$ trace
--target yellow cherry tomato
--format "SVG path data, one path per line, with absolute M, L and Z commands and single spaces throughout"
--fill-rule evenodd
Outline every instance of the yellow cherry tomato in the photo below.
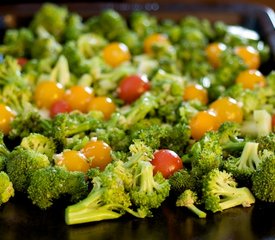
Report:
M 227 48 L 225 44 L 218 42 L 213 42 L 215 43 L 210 43 L 206 48 L 205 50 L 206 56 L 209 62 L 212 66 L 216 68 L 220 66 L 221 62 L 220 61 L 220 56 L 222 52 L 223 51 Z
M 204 88 L 199 84 L 191 84 L 185 87 L 184 92 L 183 99 L 186 101 L 198 99 L 201 103 L 206 104 L 208 103 L 208 93 L 206 89 Z
M 250 69 L 248 70 L 247 70 L 240 72 L 236 79 L 236 83 L 240 83 L 244 89 L 253 89 L 256 87 L 264 87 L 266 84 L 266 80 L 263 74 L 259 71 L 255 69 Z
M 90 161 L 91 167 L 97 167 L 101 170 L 105 170 L 104 169 L 111 161 L 112 160 L 111 155 L 111 148 L 108 144 L 103 141 L 99 140 L 92 140 L 86 144 L 81 151 Z
M 131 55 L 129 50 L 127 46 L 123 43 L 118 42 L 114 42 L 109 44 L 103 49 L 103 57 L 106 62 L 107 63 L 113 67 L 115 67 L 123 63 L 124 62 L 128 61 L 131 59 Z
M 254 47 L 250 46 L 239 46 L 235 48 L 235 53 L 240 57 L 241 57 L 249 69 L 258 69 L 260 65 L 260 55 L 259 53 Z
M 144 43 L 144 52 L 148 54 L 152 54 L 153 53 L 152 46 L 156 44 L 170 44 L 170 43 L 166 35 L 158 33 L 153 33 L 155 34 L 149 35 L 149 36 L 145 38 Z
M 16 114 L 7 106 L 3 104 L 0 104 L 0 132 L 1 130 L 4 134 L 8 134 L 11 129 L 11 123 L 13 120 Z
M 216 113 L 219 125 L 227 121 L 241 123 L 243 119 L 243 112 L 241 107 L 238 102 L 234 99 L 229 97 L 223 97 L 216 100 L 209 105 L 209 109 L 214 112 Z
M 211 111 L 200 111 L 192 117 L 189 124 L 191 131 L 191 135 L 193 139 L 198 140 L 207 132 L 209 131 L 213 131 L 217 130 L 218 126 L 217 118 L 215 113 Z
M 87 110 L 90 111 L 101 111 L 103 114 L 105 119 L 109 119 L 112 113 L 115 112 L 116 108 L 116 106 L 114 102 L 113 102 L 111 98 L 102 96 L 98 96 L 100 97 L 96 97 L 92 98 L 88 105 Z
M 87 158 L 84 154 L 79 151 L 73 150 L 65 150 L 65 151 L 61 153 L 61 154 L 57 160 L 57 165 L 65 166 L 68 171 L 78 171 L 86 173 L 89 169 L 90 168 L 90 164 Z
M 86 112 L 87 111 L 87 107 L 89 103 L 93 97 L 93 93 L 91 88 L 82 86 L 74 85 L 76 86 L 71 86 L 65 93 L 64 99 L 69 105 L 72 111 L 73 110 L 78 110 L 82 112 Z
M 43 108 L 50 109 L 53 103 L 59 100 L 63 99 L 65 92 L 62 85 L 59 83 L 52 81 L 43 81 L 38 83 L 35 89 L 34 96 L 34 100 L 38 108 Z

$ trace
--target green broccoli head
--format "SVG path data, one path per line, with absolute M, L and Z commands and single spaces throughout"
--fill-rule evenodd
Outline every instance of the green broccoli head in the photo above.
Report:
M 15 192 L 13 185 L 13 183 L 11 182 L 9 177 L 6 172 L 2 171 L 0 171 L 0 206 L 5 203 L 9 201 L 10 198 L 14 196 Z
M 274 190 L 275 182 L 275 158 L 274 151 L 272 151 L 264 150 L 261 156 L 263 160 L 255 172 L 252 176 L 252 191 L 256 198 L 266 202 L 275 202 L 275 188 Z
M 258 146 L 259 144 L 255 142 L 246 142 L 240 156 L 238 157 L 234 157 L 232 156 L 225 160 L 224 159 L 223 168 L 228 172 L 232 173 L 235 178 L 241 185 L 250 186 L 251 184 L 251 177 L 256 170 L 259 166 L 262 161 L 261 157 L 258 152 Z
M 205 204 L 205 209 L 214 212 L 220 211 L 240 205 L 244 207 L 248 207 L 255 202 L 255 198 L 247 187 L 238 188 L 237 183 L 231 174 L 225 171 L 221 171 L 218 169 L 213 169 L 207 174 L 203 177 L 203 190 L 202 188 L 203 196 L 203 200 Z
M 130 190 L 130 196 L 132 201 L 138 208 L 145 209 L 149 210 L 153 208 L 158 208 L 166 198 L 169 195 L 170 187 L 169 181 L 163 177 L 161 173 L 153 174 L 153 166 L 150 162 L 144 161 L 139 161 L 136 166 L 134 171 L 135 171 L 133 187 Z
M 52 3 L 47 3 L 42 6 L 36 13 L 33 19 L 30 24 L 30 28 L 35 32 L 37 28 L 42 27 L 44 28 L 58 40 L 61 40 L 63 36 L 66 26 L 66 22 L 69 15 L 69 14 L 68 10 L 64 7 L 62 7 Z
M 191 165 L 192 169 L 191 170 L 192 174 L 193 174 L 199 178 L 213 169 L 218 168 L 221 166 L 223 152 L 222 147 L 219 142 L 219 134 L 216 132 L 214 132 L 210 131 L 212 132 L 207 132 L 200 140 L 193 144 L 191 148 L 188 153 L 189 157 L 190 159 L 191 157 Z
M 44 168 L 50 165 L 50 162 L 47 156 L 33 150 L 28 149 L 24 149 L 20 147 L 15 148 L 10 154 L 6 163 L 6 170 L 8 175 L 13 183 L 14 187 L 15 190 L 21 192 L 26 192 L 28 187 L 30 183 L 31 176 L 33 175 L 35 171 L 41 168 Z
M 29 57 L 30 55 L 30 51 L 34 37 L 34 36 L 30 29 L 26 28 L 22 28 L 20 29 L 8 29 L 5 33 L 3 40 L 3 45 L 0 45 L 0 51 L 2 54 L 9 55 L 16 57 Z
M 50 138 L 43 135 L 39 133 L 29 133 L 31 134 L 23 138 L 20 144 L 21 147 L 28 150 L 33 150 L 39 153 L 44 154 L 51 160 L 56 151 L 56 147 L 54 141 Z
M 272 132 L 267 135 L 263 136 L 261 136 L 255 139 L 255 141 L 259 144 L 258 147 L 258 151 L 261 152 L 265 149 L 272 152 L 275 152 L 275 132 Z
M 200 218 L 206 218 L 206 213 L 199 209 L 195 204 L 197 204 L 198 198 L 196 192 L 193 191 L 189 189 L 187 189 L 179 195 L 176 201 L 176 206 L 181 207 L 186 207 L 194 213 Z
M 87 196 L 88 192 L 88 184 L 85 179 L 85 175 L 80 172 L 70 172 L 65 169 L 61 167 L 53 166 L 49 166 L 36 170 L 31 176 L 29 185 L 27 189 L 28 196 L 35 205 L 42 209 L 46 209 L 52 206 L 56 200 L 62 197 L 66 196 L 70 196 L 71 202 L 75 202 L 79 201 Z

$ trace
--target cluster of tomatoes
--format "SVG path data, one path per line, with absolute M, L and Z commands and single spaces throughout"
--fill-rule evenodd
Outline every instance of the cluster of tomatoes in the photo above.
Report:
M 66 89 L 59 83 L 50 80 L 38 83 L 34 91 L 34 102 L 38 108 L 48 109 L 52 118 L 57 114 L 77 110 L 85 113 L 91 111 L 101 111 L 105 119 L 109 119 L 112 113 L 116 110 L 117 106 L 110 97 L 104 96 L 95 96 L 91 88 L 76 85 Z M 189 124 L 192 138 L 196 140 L 200 139 L 206 131 L 215 130 L 225 121 L 231 121 L 241 123 L 243 119 L 243 114 L 242 109 L 238 102 L 229 97 L 223 97 L 218 99 L 210 104 L 207 110 L 200 111 L 192 117 Z M 111 148 L 105 142 L 94 139 L 89 142 L 79 151 L 71 150 L 67 150 L 59 154 L 56 159 L 57 164 L 66 166 L 68 170 L 87 172 L 90 167 L 98 167 L 103 170 L 111 160 Z M 235 47 L 235 53 L 241 57 L 248 67 L 248 70 L 242 71 L 236 79 L 236 83 L 240 83 L 245 88 L 253 89 L 256 86 L 265 86 L 266 82 L 265 77 L 257 70 L 260 64 L 260 57 L 258 52 L 254 48 L 245 46 Z M 118 96 L 126 104 L 130 104 L 140 97 L 145 92 L 150 90 L 150 83 L 146 76 L 136 75 L 133 75 L 124 77 L 120 82 L 117 91 Z M 183 167 L 180 157 L 173 151 L 166 149 L 162 149 L 155 152 L 152 161 L 155 172 L 159 171 L 167 178 Z M 131 60 L 131 55 L 129 49 L 125 44 L 118 42 L 114 42 L 107 45 L 102 52 L 104 60 L 112 67 L 116 67 L 123 63 Z M 188 101 L 196 99 L 206 105 L 209 102 L 207 89 L 199 84 L 190 84 L 184 88 L 183 101 Z M 220 65 L 220 55 L 227 47 L 222 43 L 210 43 L 205 50 L 206 55 L 211 65 L 217 69 Z M 10 129 L 10 123 L 16 114 L 7 106 L 0 104 L 0 111 L 1 115 L 0 128 L 6 135 Z M 148 37 L 144 41 L 144 52 L 147 54 L 153 54 L 152 47 L 155 43 L 170 44 L 168 39 L 164 34 L 155 33 Z

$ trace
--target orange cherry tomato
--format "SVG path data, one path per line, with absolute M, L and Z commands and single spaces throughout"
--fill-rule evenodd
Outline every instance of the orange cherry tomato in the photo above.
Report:
M 206 56 L 210 64 L 215 68 L 219 67 L 221 63 L 220 62 L 220 56 L 222 52 L 223 51 L 227 48 L 225 44 L 218 42 L 213 42 L 215 43 L 210 43 L 206 48 L 205 50 Z
M 266 86 L 266 80 L 264 76 L 260 71 L 254 69 L 250 69 L 248 70 L 247 70 L 240 72 L 236 79 L 236 83 L 240 83 L 244 89 L 253 89 L 256 87 L 262 87 Z
M 68 171 L 78 171 L 86 173 L 89 170 L 90 166 L 89 162 L 85 155 L 79 151 L 73 150 L 64 150 L 66 151 L 62 152 L 58 160 L 57 161 L 57 165 L 65 166 Z
M 220 98 L 211 103 L 209 107 L 210 110 L 215 112 L 217 116 L 217 118 L 219 125 L 223 123 L 224 122 L 229 121 L 234 122 L 241 123 L 243 119 L 243 112 L 241 107 L 238 102 L 234 99 L 229 97 L 224 97 Z
M 144 52 L 148 54 L 152 54 L 153 53 L 152 46 L 156 44 L 170 44 L 170 43 L 166 35 L 158 33 L 153 33 L 155 34 L 149 35 L 149 36 L 145 38 L 144 43 Z
M 207 132 L 210 131 L 214 131 L 218 129 L 218 123 L 216 114 L 212 111 L 200 111 L 192 117 L 189 124 L 191 131 L 191 135 L 193 139 L 198 140 Z
M 183 99 L 186 101 L 198 99 L 201 103 L 206 104 L 208 103 L 208 93 L 206 89 L 204 88 L 199 84 L 191 84 L 185 87 L 184 92 Z
M 115 67 L 123 63 L 124 62 L 128 61 L 131 59 L 131 55 L 129 50 L 127 46 L 123 43 L 118 42 L 114 42 L 109 44 L 103 49 L 103 57 L 106 62 L 107 63 L 113 67 Z
M 250 46 L 239 46 L 235 48 L 235 53 L 240 57 L 241 57 L 249 69 L 258 69 L 260 65 L 260 55 L 259 53 L 254 47 Z
M 65 92 L 62 85 L 59 83 L 52 81 L 43 81 L 38 83 L 35 89 L 34 95 L 34 99 L 36 104 L 38 108 L 43 108 L 50 109 L 53 103 L 59 100 L 63 99 Z
M 1 130 L 4 134 L 8 134 L 11 129 L 11 123 L 13 120 L 16 114 L 7 106 L 3 104 L 0 104 L 0 132 Z
M 97 167 L 101 170 L 105 170 L 103 169 L 112 161 L 111 154 L 111 148 L 108 144 L 103 141 L 99 140 L 92 140 L 86 144 L 81 151 L 90 161 L 91 168 L 92 167 Z
M 105 119 L 109 119 L 112 113 L 115 112 L 116 108 L 116 106 L 114 102 L 113 102 L 111 98 L 102 96 L 98 96 L 100 97 L 96 97 L 92 98 L 87 107 L 87 110 L 90 111 L 101 111 L 103 114 Z
M 82 112 L 86 112 L 87 111 L 87 107 L 90 101 L 93 97 L 93 93 L 91 88 L 82 86 L 74 85 L 76 86 L 71 86 L 66 92 L 64 98 L 65 100 L 69 105 L 72 110 L 78 110 Z

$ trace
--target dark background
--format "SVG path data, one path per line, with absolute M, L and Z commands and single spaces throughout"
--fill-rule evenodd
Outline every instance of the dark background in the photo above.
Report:
M 275 10 L 275 1 L 273 0 L 232 0 L 228 1 L 220 0 L 167 0 L 155 0 L 150 1 L 146 0 L 124 0 L 118 1 L 120 0 L 108 1 L 104 0 L 98 1 L 90 1 L 86 0 L 82 1 L 59 0 L 51 1 L 49 0 L 48 2 L 64 3 L 65 2 L 72 2 L 76 3 L 81 2 L 114 2 L 135 3 L 155 2 L 160 3 L 188 3 L 201 3 L 214 4 L 218 4 L 227 2 L 234 3 L 250 3 L 264 5 L 271 8 Z M 45 2 L 47 1 L 31 0 L 22 1 L 16 0 L 0 0 L 0 4 L 21 3 L 32 3 Z

